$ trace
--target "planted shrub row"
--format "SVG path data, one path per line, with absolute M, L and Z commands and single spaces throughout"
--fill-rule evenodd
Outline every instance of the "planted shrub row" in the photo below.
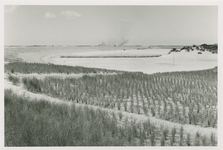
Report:
M 145 55 L 139 56 L 135 55 L 137 56 L 132 55 L 126 56 L 127 55 L 121 56 L 114 56 L 110 55 L 112 56 L 60 56 L 60 58 L 144 58 L 155 57 L 159 57 L 163 55 Z

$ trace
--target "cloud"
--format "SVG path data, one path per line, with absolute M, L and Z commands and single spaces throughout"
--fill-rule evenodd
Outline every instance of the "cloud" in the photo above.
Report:
M 46 12 L 48 13 L 45 13 L 45 18 L 48 19 L 53 19 L 57 17 L 56 15 L 50 12 Z
M 80 18 L 81 16 L 82 15 L 74 11 L 68 10 L 66 11 L 61 11 L 63 12 L 59 13 L 65 17 L 70 20 Z
M 16 5 L 7 5 L 3 7 L 5 8 L 4 9 L 6 13 L 12 13 L 20 6 Z

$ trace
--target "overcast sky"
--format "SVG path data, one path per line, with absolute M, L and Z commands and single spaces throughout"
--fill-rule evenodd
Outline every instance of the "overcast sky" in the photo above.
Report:
M 70 45 L 87 44 L 114 43 L 118 43 L 125 39 L 129 39 L 129 44 L 138 44 L 147 45 L 158 44 L 162 45 L 167 44 L 190 44 L 217 43 L 217 22 L 218 10 L 217 6 L 5 6 L 4 21 L 4 25 L 5 45 L 26 45 L 41 44 Z

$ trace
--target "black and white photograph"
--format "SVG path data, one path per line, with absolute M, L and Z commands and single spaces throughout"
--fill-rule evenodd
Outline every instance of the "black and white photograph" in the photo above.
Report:
M 2 52 L 4 62 L 2 61 L 4 81 L 4 90 L 2 94 L 3 124 L 3 147 L 64 147 L 68 148 L 87 147 L 121 147 L 125 148 L 132 147 L 148 148 L 161 147 L 191 147 L 195 148 L 208 146 L 212 149 L 221 148 L 219 120 L 220 116 L 219 94 L 219 41 L 219 0 L 214 3 L 188 5 L 178 4 L 140 4 L 129 5 L 125 3 L 113 5 L 107 4 L 61 4 L 57 5 L 51 4 L 3 4 L 3 24 L 4 28 Z

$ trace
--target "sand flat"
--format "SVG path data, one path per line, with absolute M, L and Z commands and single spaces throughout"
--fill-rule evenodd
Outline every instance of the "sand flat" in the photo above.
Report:
M 111 69 L 129 71 L 138 71 L 143 72 L 148 74 L 160 72 L 182 71 L 199 70 L 207 69 L 212 68 L 218 65 L 217 60 L 217 54 L 212 54 L 208 52 L 207 52 L 203 54 L 198 54 L 194 52 L 189 53 L 187 52 L 181 52 L 179 53 L 173 53 L 168 55 L 164 55 L 160 57 L 144 58 L 65 58 L 53 57 L 49 57 L 47 61 L 56 64 L 60 64 L 74 66 L 80 66 L 91 67 L 100 68 Z
M 110 69 L 129 71 L 138 71 L 143 72 L 148 74 L 160 72 L 183 71 L 200 70 L 212 68 L 218 65 L 217 60 L 218 54 L 213 54 L 209 52 L 202 52 L 202 54 L 198 54 L 198 51 L 188 52 L 175 52 L 168 55 L 169 49 L 156 49 L 138 50 L 134 49 L 130 50 L 116 49 L 115 50 L 111 49 L 107 49 L 85 48 L 71 47 L 69 48 L 58 48 L 33 51 L 31 52 L 19 53 L 18 56 L 27 62 L 34 62 L 51 63 L 63 65 L 75 66 L 79 66 Z M 113 54 L 117 56 L 134 55 L 148 55 L 161 54 L 161 57 L 141 58 L 60 58 L 60 56 L 69 55 L 89 56 L 108 55 L 112 55 Z

